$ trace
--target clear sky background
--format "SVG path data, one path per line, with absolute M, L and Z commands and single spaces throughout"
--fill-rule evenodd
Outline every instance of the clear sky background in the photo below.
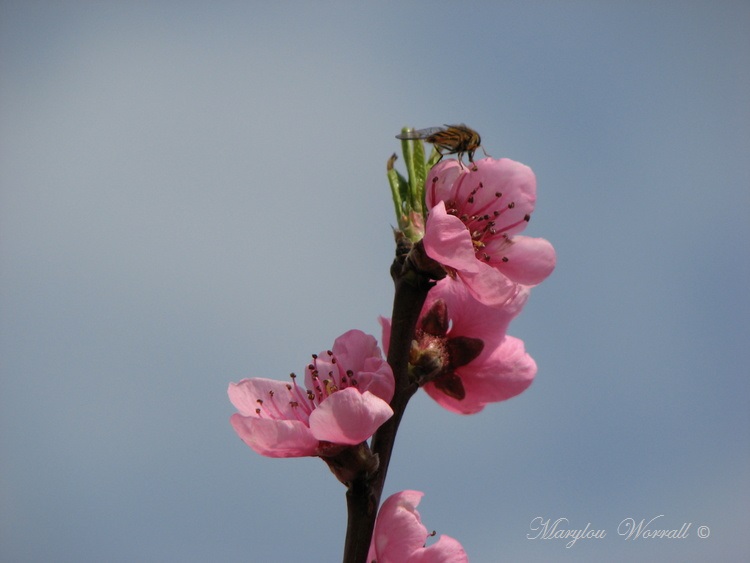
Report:
M 558 251 L 557 271 L 537 289 L 509 332 L 524 339 L 540 370 L 533 386 L 521 396 L 468 418 L 450 414 L 420 392 L 404 417 L 385 493 L 411 488 L 426 492 L 420 510 L 427 527 L 461 540 L 472 561 L 738 561 L 750 558 L 747 524 L 750 484 L 750 4 L 742 1 L 593 1 L 300 3 L 238 2 L 1 2 L 0 24 L 0 561 L 181 561 L 272 562 L 341 560 L 345 523 L 344 489 L 319 459 L 266 460 L 246 447 L 230 428 L 227 383 L 251 376 L 284 378 L 351 327 L 380 336 L 377 315 L 390 315 L 393 211 L 384 169 L 401 127 L 465 122 L 481 132 L 487 153 L 529 163 L 538 175 L 538 206 L 526 233 L 550 239 Z M 568 550 L 561 540 L 528 540 L 531 520 L 568 518 L 567 528 L 606 529 L 606 538 L 582 540 Z M 622 540 L 616 528 L 624 520 L 660 517 L 653 528 L 691 527 L 688 539 Z M 700 525 L 710 526 L 710 538 L 696 537 Z

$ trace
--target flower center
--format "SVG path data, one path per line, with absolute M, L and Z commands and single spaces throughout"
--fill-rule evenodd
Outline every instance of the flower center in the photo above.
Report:
M 450 336 L 450 323 L 446 303 L 439 298 L 422 317 L 417 327 L 410 355 L 411 372 L 420 386 L 431 381 L 441 390 L 448 395 L 459 400 L 465 398 L 465 390 L 456 369 L 469 363 L 479 356 L 484 347 L 484 343 L 481 339 L 465 336 Z
M 526 214 L 521 220 L 506 222 L 502 216 L 515 207 L 515 201 L 510 201 L 498 190 L 489 199 L 483 193 L 486 189 L 482 182 L 478 182 L 477 186 L 470 190 L 467 196 L 462 200 L 453 199 L 445 201 L 445 206 L 448 213 L 457 217 L 465 224 L 471 236 L 476 257 L 488 263 L 507 262 L 509 257 L 502 255 L 502 250 L 513 244 L 508 231 L 530 220 L 530 215 Z M 457 180 L 458 184 L 454 193 L 461 194 L 467 192 L 461 185 L 466 181 L 470 181 L 470 174 L 465 174 Z M 501 253 L 497 256 L 490 255 L 486 250 L 486 246 L 493 241 L 493 249 Z M 432 182 L 437 182 L 439 178 L 435 177 Z
M 318 404 L 333 393 L 339 390 L 352 386 L 357 387 L 357 383 L 352 370 L 344 370 L 339 363 L 337 357 L 329 349 L 322 358 L 315 354 L 312 355 L 312 362 L 308 364 L 307 369 L 313 382 L 313 388 L 312 392 Z
M 358 386 L 353 371 L 341 368 L 336 356 L 329 350 L 322 359 L 316 354 L 312 354 L 312 362 L 305 368 L 309 371 L 313 386 L 313 390 L 305 390 L 297 384 L 297 377 L 295 373 L 290 374 L 291 382 L 285 385 L 288 392 L 280 394 L 272 390 L 268 390 L 263 397 L 256 399 L 258 406 L 255 410 L 256 414 L 278 420 L 288 420 L 290 412 L 298 420 L 307 423 L 312 412 L 319 404 L 334 392 L 352 386 Z
M 305 391 L 296 384 L 296 375 L 292 372 L 290 375 L 292 382 L 285 385 L 289 395 L 281 397 L 273 390 L 268 390 L 264 398 L 255 399 L 258 406 L 255 410 L 256 414 L 260 416 L 265 416 L 277 420 L 285 420 L 289 418 L 288 415 L 291 412 L 296 419 L 306 423 L 310 414 L 315 409 L 314 394 L 310 391 Z

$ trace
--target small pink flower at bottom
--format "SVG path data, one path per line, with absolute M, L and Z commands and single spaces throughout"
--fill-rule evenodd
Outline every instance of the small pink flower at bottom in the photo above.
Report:
M 468 557 L 460 543 L 455 539 L 445 535 L 441 536 L 436 543 L 426 547 L 425 542 L 430 535 L 421 521 L 420 515 L 416 508 L 424 494 L 420 491 L 406 490 L 390 496 L 383 504 L 377 517 L 367 561 L 381 563 L 459 563 L 468 562 Z
M 357 330 L 352 330 L 337 338 L 331 350 L 313 356 L 313 360 L 305 369 L 305 390 L 296 384 L 296 376 L 291 373 L 291 384 L 263 378 L 246 379 L 229 385 L 228 396 L 238 412 L 229 419 L 240 438 L 257 453 L 270 457 L 290 457 L 315 456 L 330 451 L 330 445 L 356 445 L 368 439 L 380 425 L 394 414 L 389 404 L 394 392 L 394 381 L 391 368 L 383 358 L 375 338 Z
M 556 260 L 554 248 L 544 239 L 517 235 L 526 227 L 534 209 L 536 200 L 536 178 L 531 168 L 512 160 L 487 158 L 476 161 L 474 167 L 466 168 L 454 160 L 443 160 L 430 170 L 426 183 L 426 206 L 429 210 L 423 241 L 427 255 L 444 266 L 449 274 L 462 280 L 476 298 L 487 305 L 498 306 L 513 296 L 519 284 L 531 286 L 541 283 L 554 269 Z
M 536 362 L 525 351 L 523 341 L 505 334 L 509 324 L 520 312 L 528 299 L 530 289 L 526 286 L 519 286 L 514 297 L 501 307 L 491 307 L 476 300 L 464 283 L 447 278 L 440 281 L 430 290 L 417 323 L 410 357 L 411 371 L 427 394 L 447 410 L 461 414 L 473 414 L 483 410 L 487 404 L 506 400 L 519 394 L 530 386 L 537 372 Z M 383 347 L 388 351 L 390 336 L 390 320 L 381 318 Z

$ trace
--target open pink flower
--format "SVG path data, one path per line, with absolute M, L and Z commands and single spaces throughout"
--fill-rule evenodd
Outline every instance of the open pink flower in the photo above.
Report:
M 229 398 L 238 411 L 230 420 L 233 427 L 242 440 L 259 454 L 271 457 L 317 456 L 331 445 L 356 445 L 368 439 L 381 424 L 394 414 L 389 404 L 394 392 L 394 381 L 391 368 L 383 358 L 374 337 L 357 330 L 351 330 L 336 339 L 332 349 L 313 356 L 312 362 L 305 368 L 305 390 L 298 386 L 295 375 L 291 374 L 291 384 L 263 378 L 246 379 L 229 385 Z
M 425 542 L 430 535 L 421 521 L 420 513 L 415 509 L 424 494 L 418 491 L 406 490 L 390 496 L 383 504 L 377 517 L 367 561 L 381 563 L 457 563 L 468 562 L 468 557 L 460 543 L 453 538 L 443 535 L 432 545 L 425 547 Z
M 525 228 L 535 206 L 536 196 L 536 180 L 533 171 L 527 166 L 509 159 L 484 158 L 475 162 L 475 166 L 467 168 L 455 160 L 442 160 L 430 170 L 426 183 L 426 206 L 429 210 L 423 242 L 426 253 L 463 281 L 476 298 L 488 305 L 501 305 L 515 293 L 519 284 L 533 286 L 544 280 L 554 269 L 556 258 L 554 248 L 547 240 L 517 235 Z
M 479 412 L 489 403 L 503 401 L 519 394 L 531 385 L 537 370 L 535 362 L 525 351 L 523 341 L 505 334 L 510 321 L 520 313 L 528 298 L 530 291 L 529 286 L 519 285 L 515 296 L 502 307 L 492 307 L 475 300 L 464 283 L 446 278 L 430 290 L 417 323 L 410 361 L 412 372 L 422 382 L 425 392 L 443 407 L 458 414 L 473 414 Z M 387 350 L 390 337 L 390 321 L 381 318 L 383 347 Z

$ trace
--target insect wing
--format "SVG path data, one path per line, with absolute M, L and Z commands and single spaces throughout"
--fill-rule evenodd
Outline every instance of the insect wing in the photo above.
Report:
M 420 140 L 425 139 L 430 136 L 445 130 L 443 127 L 433 127 L 429 128 L 415 130 L 411 130 L 400 134 L 396 136 L 397 139 L 406 140 Z

